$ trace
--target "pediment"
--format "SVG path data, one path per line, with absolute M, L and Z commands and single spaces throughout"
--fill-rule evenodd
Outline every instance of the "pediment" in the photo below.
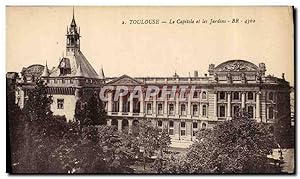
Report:
M 106 84 L 113 85 L 126 85 L 124 86 L 129 85 L 141 85 L 142 83 L 138 81 L 133 78 L 126 75 L 122 75 L 121 77 L 115 79 L 110 82 L 109 82 Z

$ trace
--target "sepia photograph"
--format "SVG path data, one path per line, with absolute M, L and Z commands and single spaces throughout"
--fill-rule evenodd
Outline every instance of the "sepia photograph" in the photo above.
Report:
M 13 175 L 32 174 L 111 174 L 160 174 L 205 175 L 243 174 L 296 175 L 295 144 L 296 140 L 295 113 L 295 23 L 295 9 L 291 6 L 6 6 L 6 136 L 6 172 Z

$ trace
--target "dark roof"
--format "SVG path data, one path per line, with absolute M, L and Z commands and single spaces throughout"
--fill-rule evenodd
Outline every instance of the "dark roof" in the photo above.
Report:
M 71 74 L 64 75 L 67 76 L 74 77 L 76 74 L 79 64 L 80 64 L 83 77 L 90 78 L 99 78 L 99 76 L 83 54 L 79 49 L 75 54 L 74 56 L 69 56 L 62 58 L 64 59 L 68 59 L 71 70 Z M 56 77 L 60 76 L 60 72 L 58 67 L 55 68 L 55 69 L 51 71 L 50 77 Z

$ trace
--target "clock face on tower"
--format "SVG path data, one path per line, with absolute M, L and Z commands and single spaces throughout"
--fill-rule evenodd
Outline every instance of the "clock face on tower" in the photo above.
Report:
M 61 62 L 61 67 L 65 67 L 65 62 Z

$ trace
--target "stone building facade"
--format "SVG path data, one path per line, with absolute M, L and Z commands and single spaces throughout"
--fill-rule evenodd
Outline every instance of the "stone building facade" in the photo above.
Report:
M 58 66 L 50 70 L 47 66 L 35 65 L 37 77 L 41 78 L 47 82 L 49 93 L 53 98 L 53 102 L 51 109 L 55 115 L 62 115 L 66 116 L 67 120 L 74 120 L 75 105 L 77 100 L 82 99 L 88 99 L 91 94 L 98 92 L 105 87 L 111 87 L 104 92 L 108 100 L 104 103 L 108 116 L 107 125 L 116 125 L 121 132 L 124 129 L 132 130 L 132 127 L 142 120 L 149 119 L 156 127 L 168 130 L 173 142 L 179 141 L 181 142 L 194 140 L 195 132 L 203 128 L 210 128 L 220 121 L 230 120 L 240 109 L 244 109 L 248 112 L 250 116 L 258 122 L 269 123 L 274 123 L 275 119 L 282 120 L 289 120 L 290 112 L 290 87 L 288 82 L 284 79 L 284 75 L 280 78 L 268 75 L 266 75 L 266 67 L 264 63 L 260 63 L 256 65 L 248 61 L 242 60 L 230 60 L 218 65 L 212 64 L 208 66 L 208 73 L 200 77 L 197 72 L 191 77 L 180 77 L 176 74 L 172 77 L 154 77 L 136 78 L 125 75 L 118 77 L 105 77 L 102 68 L 99 75 L 98 75 L 80 50 L 80 31 L 76 24 L 74 14 L 72 20 L 66 34 L 66 55 L 60 59 Z M 186 100 L 179 100 L 179 90 L 175 90 L 175 97 L 162 98 L 160 90 L 156 96 L 146 99 L 145 92 L 148 86 L 157 86 L 161 91 L 163 87 L 169 91 L 180 86 L 186 86 L 186 90 L 183 94 Z M 22 107 L 26 98 L 26 91 L 33 87 L 35 77 L 27 78 L 23 74 L 17 85 L 16 99 L 20 107 Z M 118 86 L 127 86 L 130 92 L 125 96 L 121 96 L 117 97 L 117 101 L 112 100 Z M 142 90 L 142 94 L 137 99 L 130 96 L 136 86 L 140 86 Z

